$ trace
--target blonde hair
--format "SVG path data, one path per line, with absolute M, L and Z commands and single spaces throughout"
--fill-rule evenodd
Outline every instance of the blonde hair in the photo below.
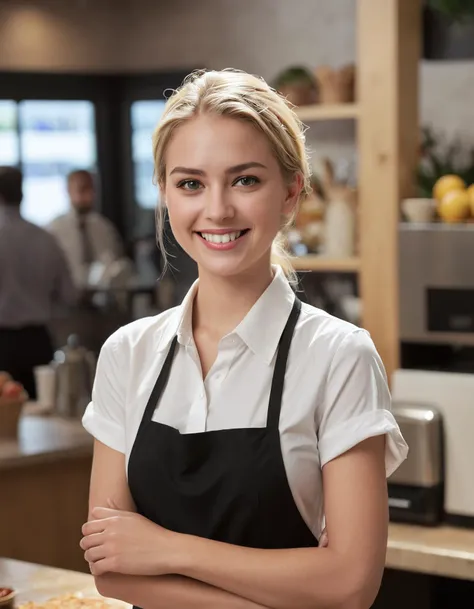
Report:
M 227 69 L 222 71 L 195 71 L 187 77 L 180 88 L 174 92 L 168 100 L 159 123 L 153 134 L 154 179 L 160 188 L 164 188 L 166 175 L 165 160 L 166 149 L 174 130 L 188 120 L 201 113 L 229 116 L 249 122 L 266 136 L 271 146 L 285 179 L 289 182 L 298 174 L 303 178 L 303 184 L 295 211 L 287 220 L 275 238 L 272 247 L 272 263 L 280 265 L 291 282 L 295 282 L 296 276 L 291 263 L 291 257 L 285 247 L 285 231 L 291 226 L 299 203 L 311 193 L 310 169 L 305 144 L 304 128 L 287 100 L 268 85 L 263 79 L 238 70 Z M 157 240 L 166 264 L 166 250 L 164 242 L 164 231 L 165 209 L 163 205 L 157 205 Z

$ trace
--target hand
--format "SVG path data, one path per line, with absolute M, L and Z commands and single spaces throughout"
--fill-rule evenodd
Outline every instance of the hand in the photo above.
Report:
M 92 510 L 92 520 L 82 526 L 82 532 L 84 536 L 80 543 L 81 548 L 85 551 L 85 559 L 89 564 L 91 573 L 96 576 L 109 572 L 133 575 L 162 575 L 172 573 L 173 558 L 176 554 L 178 535 L 155 524 L 139 514 L 115 509 L 98 507 Z

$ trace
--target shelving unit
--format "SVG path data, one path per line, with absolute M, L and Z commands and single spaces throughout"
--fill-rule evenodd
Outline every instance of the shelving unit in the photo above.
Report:
M 356 120 L 359 163 L 358 187 L 359 197 L 359 254 L 357 258 L 335 260 L 313 255 L 294 259 L 294 267 L 300 271 L 331 272 L 357 272 L 362 303 L 362 324 L 370 333 L 382 357 L 389 379 L 399 363 L 398 260 L 398 237 L 399 205 L 401 200 L 414 194 L 419 139 L 418 104 L 418 68 L 421 51 L 421 30 L 422 0 L 357 0 L 357 83 L 356 104 L 301 106 L 297 111 L 299 118 L 305 123 L 330 120 Z
M 357 119 L 359 115 L 359 105 L 355 103 L 346 103 L 348 104 L 328 105 L 324 105 L 318 104 L 306 106 L 301 106 L 297 111 L 298 116 L 302 122 L 308 122 L 334 120 L 338 120 Z

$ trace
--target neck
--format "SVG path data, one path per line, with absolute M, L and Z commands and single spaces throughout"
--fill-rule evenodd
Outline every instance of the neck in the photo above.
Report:
M 91 209 L 89 208 L 78 208 L 74 207 L 73 209 L 77 216 L 83 217 L 87 215 L 91 212 Z
M 253 268 L 239 276 L 229 277 L 216 277 L 203 272 L 199 274 L 199 284 L 193 307 L 193 330 L 204 331 L 218 340 L 235 329 L 273 280 L 272 266 L 268 261 L 260 265 L 260 269 Z

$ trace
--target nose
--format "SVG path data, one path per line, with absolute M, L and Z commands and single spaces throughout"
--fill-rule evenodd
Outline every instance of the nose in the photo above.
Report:
M 224 186 L 215 186 L 215 187 L 207 189 L 207 193 L 205 205 L 205 211 L 206 219 L 212 222 L 221 223 L 226 220 L 233 218 L 235 214 L 230 195 L 226 190 Z

